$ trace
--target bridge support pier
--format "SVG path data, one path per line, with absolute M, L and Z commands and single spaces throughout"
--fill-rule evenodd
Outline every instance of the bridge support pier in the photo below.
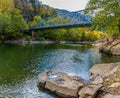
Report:
M 39 35 L 34 31 L 32 30 L 31 33 L 32 40 L 33 40 Z

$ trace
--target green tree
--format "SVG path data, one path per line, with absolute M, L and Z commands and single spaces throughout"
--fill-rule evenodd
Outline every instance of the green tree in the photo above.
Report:
M 45 18 L 50 17 L 57 14 L 56 10 L 54 8 L 44 5 L 43 4 L 40 8 L 39 12 L 41 17 L 44 19 L 47 19 Z
M 53 25 L 58 25 L 70 23 L 71 19 L 70 21 L 70 18 L 63 18 L 60 16 L 55 16 L 57 17 L 47 19 L 47 21 L 46 21 L 41 25 L 46 25 L 44 26 L 48 25 L 46 26 Z
M 83 35 L 84 31 L 82 29 L 76 28 L 74 29 L 69 29 L 67 33 L 66 34 L 66 40 L 69 41 L 78 42 L 82 40 Z
M 23 18 L 23 16 L 21 15 L 19 10 L 17 9 L 12 9 L 9 13 L 7 12 L 0 12 L 0 36 L 1 34 L 0 39 L 3 40 L 10 39 L 14 39 L 22 37 L 23 33 L 22 34 L 23 31 L 28 29 L 28 25 L 27 24 Z
M 40 24 L 41 18 L 40 16 L 35 16 L 33 21 L 29 22 L 29 26 L 30 28 L 33 27 L 38 26 L 39 22 Z
M 9 33 L 7 32 L 10 27 L 11 20 L 10 16 L 6 13 L 5 12 L 3 13 L 0 12 L 0 39 L 2 39 L 2 40 L 6 38 L 8 34 L 5 33 Z
M 10 13 L 11 19 L 11 24 L 10 28 L 8 32 L 10 32 L 10 36 L 14 37 L 13 38 L 17 37 L 22 36 L 23 32 L 22 34 L 23 31 L 28 29 L 28 26 L 22 15 L 21 13 L 20 15 L 20 10 L 16 9 L 12 9 Z
M 106 30 L 110 32 L 114 31 L 112 32 L 116 33 L 119 33 L 120 31 L 120 6 L 118 1 L 120 0 L 90 0 L 87 6 L 86 7 L 85 12 L 90 15 L 95 12 L 96 13 L 93 23 L 93 29 L 104 30 Z
M 14 9 L 14 0 L 0 0 L 0 12 L 9 12 L 13 7 Z

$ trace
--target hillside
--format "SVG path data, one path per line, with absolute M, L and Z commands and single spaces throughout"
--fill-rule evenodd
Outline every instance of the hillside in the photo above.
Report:
M 42 17 L 40 18 L 44 18 L 43 19 L 51 16 L 55 14 L 56 14 L 56 13 L 55 9 L 46 5 L 43 5 L 42 2 L 41 2 L 38 0 L 14 0 L 15 3 L 15 7 L 19 9 L 19 11 L 20 9 L 26 21 L 32 21 L 35 15 L 36 17 L 37 15 Z
M 84 14 L 84 10 L 83 10 L 72 12 L 66 10 L 56 9 L 57 12 L 59 16 L 61 16 L 63 18 L 70 18 L 72 21 L 72 23 L 85 23 L 92 22 L 92 18 L 88 16 L 85 16 Z

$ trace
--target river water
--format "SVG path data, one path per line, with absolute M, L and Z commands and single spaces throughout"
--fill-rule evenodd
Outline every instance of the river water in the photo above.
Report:
M 94 64 L 111 62 L 115 62 L 120 61 L 120 57 L 116 57 L 100 53 L 96 47 L 85 45 L 66 44 L 66 45 L 59 44 L 55 45 L 56 44 L 48 45 L 24 45 L 0 44 L 0 98 L 58 98 L 57 96 L 53 95 L 49 92 L 46 92 L 43 90 L 38 89 L 37 84 L 37 77 L 39 73 L 41 73 L 46 70 L 51 70 L 59 72 L 64 72 L 69 74 L 70 75 L 75 75 L 80 76 L 88 82 L 89 82 L 89 70 Z

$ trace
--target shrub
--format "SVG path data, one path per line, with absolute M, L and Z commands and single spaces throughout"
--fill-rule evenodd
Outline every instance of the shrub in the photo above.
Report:
M 74 29 L 69 29 L 67 33 L 66 34 L 66 40 L 69 41 L 78 42 L 82 40 L 84 36 L 84 31 L 82 29 L 76 28 Z
M 32 40 L 31 36 L 26 35 L 25 38 L 25 40 L 29 40 L 27 41 Z
M 93 41 L 100 40 L 105 39 L 103 40 L 107 39 L 108 34 L 107 36 L 107 34 L 100 31 L 89 31 L 85 33 L 85 37 L 87 41 Z

